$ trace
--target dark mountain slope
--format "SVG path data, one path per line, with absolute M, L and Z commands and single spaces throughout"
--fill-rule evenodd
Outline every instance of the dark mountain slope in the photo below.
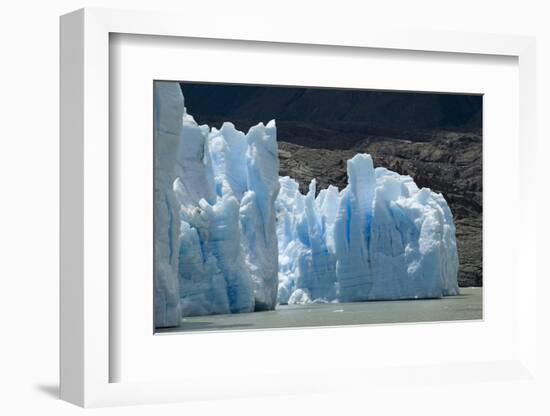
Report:
M 390 132 L 394 137 L 396 132 L 416 130 L 481 129 L 481 96 L 469 95 L 422 93 L 413 93 L 339 89 L 271 87 L 212 84 L 181 83 L 186 105 L 199 123 L 205 123 L 209 120 L 229 120 L 236 121 L 239 128 L 245 128 L 260 121 L 266 122 L 275 118 L 281 128 L 286 124 L 296 127 L 308 125 L 313 122 L 321 127 L 333 130 L 346 130 L 360 135 Z M 317 147 L 332 147 L 317 142 Z

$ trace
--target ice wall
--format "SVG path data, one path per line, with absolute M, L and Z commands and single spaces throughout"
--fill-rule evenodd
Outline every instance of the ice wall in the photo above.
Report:
M 316 187 L 315 179 L 310 185 L 309 191 L 306 196 L 300 193 L 298 183 L 289 177 L 280 178 L 281 190 L 276 205 L 278 213 L 277 225 L 277 235 L 279 243 L 279 280 L 278 303 L 306 303 L 313 300 L 322 301 L 328 301 L 336 298 L 335 258 L 333 249 L 328 248 L 332 243 L 332 228 L 335 213 L 333 207 L 338 191 L 334 186 L 320 192 L 319 198 L 315 199 Z
M 339 192 L 334 186 L 322 191 L 315 199 L 315 180 L 311 185 L 307 195 L 300 194 L 297 182 L 288 177 L 281 178 L 281 191 L 276 203 L 278 219 L 277 233 L 279 242 L 279 281 L 278 302 L 283 303 L 300 303 L 338 301 L 342 302 L 387 299 L 433 298 L 458 294 L 457 276 L 458 264 L 454 225 L 449 207 L 441 194 L 437 194 L 425 188 L 419 189 L 409 176 L 403 176 L 383 168 L 374 169 L 371 155 L 359 154 L 347 162 L 348 186 Z
M 247 134 L 240 132 L 230 123 L 224 123 L 220 130 L 199 125 L 184 111 L 180 150 L 176 164 L 177 179 L 174 183 L 174 190 L 180 205 L 180 255 L 179 270 L 181 307 L 183 316 L 223 313 L 234 313 L 275 308 L 278 283 L 278 260 L 274 204 L 279 190 L 276 127 L 273 121 L 266 126 L 261 123 L 251 128 Z
M 178 274 L 179 252 L 179 205 L 176 200 L 172 188 L 176 176 L 174 168 L 181 138 L 182 125 L 181 120 L 184 109 L 183 97 L 180 88 L 177 84 L 166 82 L 156 82 L 154 90 L 154 201 L 154 319 L 155 327 L 164 327 L 177 325 L 180 321 L 179 280 Z
M 243 241 L 243 250 L 253 284 L 255 297 L 255 311 L 275 309 L 277 298 L 278 276 L 278 243 L 276 233 L 276 219 L 275 204 L 279 191 L 279 164 L 275 122 L 271 120 L 266 126 L 260 124 L 251 128 L 246 136 L 247 146 L 246 157 L 247 189 L 242 198 L 240 208 L 240 228 Z

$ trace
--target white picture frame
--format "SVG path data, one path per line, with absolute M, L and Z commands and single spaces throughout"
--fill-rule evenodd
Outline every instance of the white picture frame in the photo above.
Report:
M 178 38 L 224 39 L 228 41 L 277 43 L 283 50 L 291 45 L 331 45 L 333 50 L 349 48 L 467 55 L 475 60 L 477 55 L 505 56 L 517 59 L 519 92 L 518 133 L 519 151 L 517 155 L 518 188 L 511 192 L 520 201 L 509 208 L 517 219 L 517 243 L 513 248 L 516 259 L 515 272 L 522 269 L 522 285 L 517 288 L 516 309 L 517 329 L 512 338 L 518 344 L 494 360 L 450 361 L 436 364 L 419 361 L 410 380 L 406 381 L 412 369 L 384 364 L 379 369 L 369 364 L 366 368 L 331 367 L 330 372 L 351 380 L 359 392 L 364 387 L 372 388 L 377 382 L 397 377 L 410 383 L 433 381 L 442 372 L 446 373 L 440 380 L 458 379 L 464 382 L 479 383 L 487 379 L 537 382 L 536 338 L 536 263 L 534 245 L 537 220 L 529 208 L 536 193 L 528 172 L 535 164 L 535 39 L 528 37 L 459 33 L 403 32 L 351 28 L 334 33 L 327 33 L 322 26 L 313 24 L 305 31 L 291 27 L 281 31 L 279 25 L 268 23 L 243 34 L 234 31 L 234 22 L 212 27 L 203 25 L 200 19 L 189 19 L 174 13 L 125 11 L 102 9 L 82 9 L 61 17 L 61 265 L 60 352 L 61 398 L 81 406 L 97 406 L 191 400 L 200 398 L 252 396 L 273 394 L 274 386 L 278 394 L 332 391 L 347 387 L 338 383 L 319 381 L 315 376 L 289 379 L 285 374 L 264 370 L 270 382 L 241 379 L 235 380 L 221 373 L 218 382 L 208 378 L 209 371 L 201 378 L 198 372 L 187 378 L 173 380 L 154 377 L 147 381 L 113 381 L 112 367 L 121 359 L 111 342 L 121 334 L 113 333 L 112 314 L 118 308 L 112 295 L 117 289 L 109 279 L 113 264 L 109 251 L 111 222 L 110 211 L 110 172 L 115 168 L 109 152 L 110 122 L 110 35 L 115 34 L 158 36 Z M 329 332 L 325 330 L 298 333 L 304 343 Z M 164 337 L 164 343 L 174 342 L 175 337 Z M 244 338 L 250 335 L 229 335 Z M 350 327 L 348 332 L 360 331 Z

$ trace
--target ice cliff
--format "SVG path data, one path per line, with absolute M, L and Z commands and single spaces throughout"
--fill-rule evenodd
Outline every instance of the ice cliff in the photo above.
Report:
M 332 186 L 323 190 L 315 198 L 316 184 L 312 181 L 308 194 L 303 196 L 299 191 L 298 183 L 289 177 L 280 178 L 281 192 L 277 200 L 279 253 L 279 303 L 298 303 L 338 301 L 345 302 L 366 300 L 432 298 L 458 294 L 457 276 L 458 262 L 454 225 L 451 212 L 443 196 L 425 188 L 419 189 L 410 176 L 403 176 L 383 168 L 374 168 L 370 155 L 358 154 L 347 162 L 348 185 L 341 191 Z
M 174 168 L 176 161 L 177 152 L 180 146 L 182 129 L 181 116 L 184 110 L 181 92 L 170 83 L 156 83 L 154 91 L 154 210 L 154 314 L 155 327 L 175 326 L 179 323 L 181 316 L 179 293 L 179 278 L 178 274 L 179 254 L 179 232 L 180 228 L 179 213 L 179 206 L 172 189 L 176 176 Z
M 275 123 L 261 124 L 251 127 L 247 134 L 240 132 L 230 123 L 224 123 L 220 130 L 198 125 L 186 111 L 182 94 L 178 83 L 158 82 L 155 86 L 155 208 L 155 322 L 157 327 L 177 325 L 181 316 L 246 312 L 275 309 L 278 285 L 278 247 L 276 233 L 275 202 L 279 191 L 278 158 Z
M 334 187 L 322 190 L 316 195 L 316 184 L 313 180 L 307 195 L 301 195 L 297 182 L 288 177 L 280 178 L 275 121 L 254 126 L 245 134 L 226 121 L 219 129 L 197 124 L 191 115 L 187 114 L 179 84 L 171 82 L 156 82 L 154 92 L 155 177 L 154 184 L 155 223 L 154 238 L 155 262 L 154 266 L 155 326 L 162 327 L 178 325 L 182 316 L 246 312 L 274 309 L 277 303 L 296 303 L 438 297 L 459 293 L 456 279 L 458 264 L 454 228 L 451 213 L 443 197 L 426 189 L 418 189 L 411 178 L 380 168 L 374 169 L 370 155 L 360 154 L 347 162 L 349 184 L 341 191 Z
M 174 184 L 174 190 L 181 207 L 180 214 L 181 223 L 179 261 L 180 295 L 183 316 L 217 313 L 231 313 L 275 309 L 278 285 L 277 246 L 275 227 L 275 200 L 279 191 L 276 128 L 274 122 L 253 126 L 246 135 L 238 130 L 230 123 L 224 123 L 220 130 L 197 125 L 193 118 L 184 112 L 183 121 L 182 140 L 176 166 L 177 179 Z

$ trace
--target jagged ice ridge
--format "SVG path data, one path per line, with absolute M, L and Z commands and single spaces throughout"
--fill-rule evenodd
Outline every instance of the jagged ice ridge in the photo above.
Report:
M 317 197 L 315 179 L 311 183 L 307 195 L 301 195 L 297 181 L 287 177 L 280 178 L 281 190 L 277 200 L 279 255 L 279 279 L 278 302 L 284 304 L 339 301 L 343 302 L 390 299 L 434 298 L 458 294 L 458 259 L 452 214 L 443 196 L 425 188 L 419 189 L 410 176 L 403 176 L 383 168 L 374 169 L 371 155 L 358 154 L 347 162 L 348 184 L 340 193 L 334 185 L 320 191 Z

